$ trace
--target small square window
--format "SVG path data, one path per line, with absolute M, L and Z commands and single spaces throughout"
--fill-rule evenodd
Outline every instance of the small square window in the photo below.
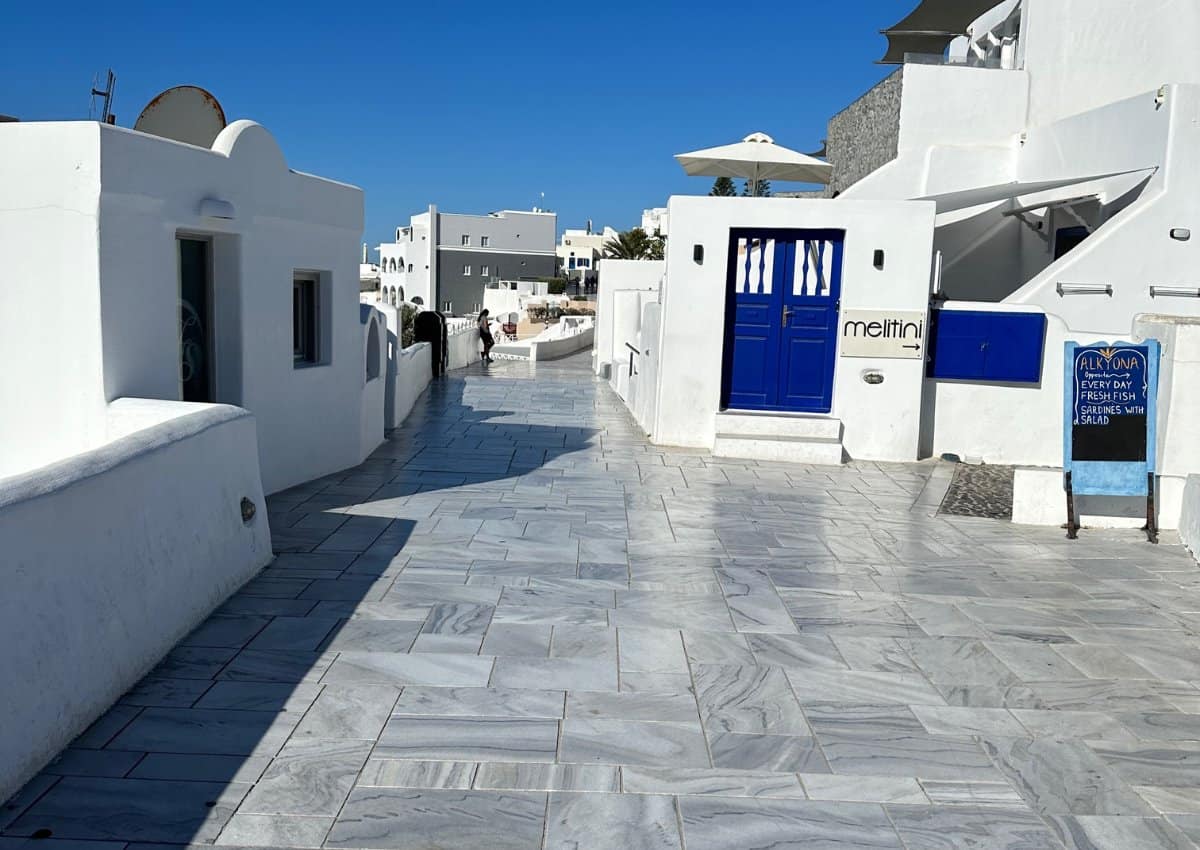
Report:
M 465 264 L 463 268 L 463 276 L 471 276 L 472 272 L 472 268 L 470 264 Z
M 485 277 L 489 276 L 489 266 L 483 264 L 480 268 L 480 275 Z
M 471 244 L 471 238 L 469 234 L 464 234 L 461 238 L 461 242 L 462 246 L 469 247 Z
M 490 236 L 482 236 L 480 241 L 481 247 L 490 247 Z
M 318 283 L 315 278 L 307 276 L 295 276 L 293 282 L 293 356 L 294 366 L 315 365 L 319 361 L 318 342 Z

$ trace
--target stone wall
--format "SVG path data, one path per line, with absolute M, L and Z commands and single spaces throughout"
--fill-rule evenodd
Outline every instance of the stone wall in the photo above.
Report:
M 897 157 L 898 151 L 903 75 L 903 69 L 899 69 L 830 120 L 828 128 L 827 155 L 833 166 L 832 180 L 827 190 L 829 196 L 834 196 Z

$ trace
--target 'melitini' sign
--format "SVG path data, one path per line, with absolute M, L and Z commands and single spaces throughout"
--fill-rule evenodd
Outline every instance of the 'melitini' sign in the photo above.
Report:
M 926 312 L 895 310 L 866 310 L 850 309 L 842 312 L 840 328 L 840 352 L 842 357 L 867 357 L 879 359 L 922 359 L 924 355 L 927 316 Z

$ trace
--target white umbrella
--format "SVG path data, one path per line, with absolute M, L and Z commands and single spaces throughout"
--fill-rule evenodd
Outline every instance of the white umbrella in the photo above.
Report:
M 776 144 L 772 138 L 762 133 L 754 133 L 737 143 L 676 155 L 676 159 L 690 176 L 743 178 L 753 181 L 751 185 L 766 180 L 829 184 L 832 172 L 832 164 Z

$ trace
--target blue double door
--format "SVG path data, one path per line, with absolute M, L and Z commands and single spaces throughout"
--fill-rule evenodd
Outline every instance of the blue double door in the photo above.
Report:
M 722 405 L 728 409 L 824 413 L 831 411 L 842 271 L 844 231 L 824 230 L 734 230 L 731 234 L 724 357 Z

